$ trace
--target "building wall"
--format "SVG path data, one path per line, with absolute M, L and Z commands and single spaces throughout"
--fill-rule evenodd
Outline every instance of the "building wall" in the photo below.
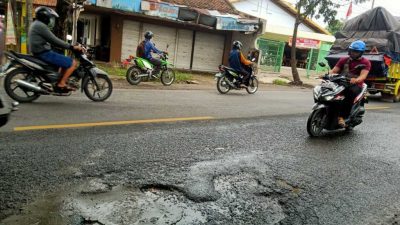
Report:
M 129 55 L 136 55 L 136 46 L 144 39 L 143 35 L 145 31 L 150 30 L 154 33 L 153 41 L 158 49 L 162 51 L 168 51 L 169 55 L 169 61 L 174 64 L 176 68 L 201 71 L 208 71 L 213 72 L 218 70 L 218 65 L 226 61 L 226 50 L 229 53 L 230 46 L 232 41 L 231 38 L 227 39 L 226 34 L 231 36 L 232 32 L 225 32 L 197 30 L 186 28 L 183 26 L 170 26 L 162 25 L 155 20 L 151 20 L 139 21 L 134 19 L 112 16 L 111 23 L 111 39 L 110 62 L 119 62 L 129 57 Z
M 121 58 L 122 50 L 122 44 L 123 30 L 122 32 L 123 26 L 123 20 L 121 17 L 115 16 L 111 16 L 111 31 L 110 50 L 110 61 L 113 62 L 120 62 Z
M 266 26 L 280 26 L 289 28 L 294 29 L 295 17 L 274 3 L 269 0 L 256 0 L 258 1 L 250 0 L 245 0 L 235 3 L 233 3 L 236 9 L 243 12 L 253 16 L 261 18 L 267 20 Z M 301 31 L 316 32 L 310 28 L 303 24 L 299 25 L 299 30 Z
M 243 52 L 246 53 L 251 49 L 252 49 L 256 48 L 256 42 L 258 37 L 257 34 L 246 34 L 239 32 L 233 32 L 233 40 L 239 40 L 243 45 Z

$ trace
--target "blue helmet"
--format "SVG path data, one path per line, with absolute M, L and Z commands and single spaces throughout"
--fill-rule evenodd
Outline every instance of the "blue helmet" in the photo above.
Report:
M 358 51 L 363 52 L 366 50 L 366 46 L 365 42 L 361 41 L 362 40 L 359 40 L 352 42 L 350 46 L 349 47 L 350 50 Z

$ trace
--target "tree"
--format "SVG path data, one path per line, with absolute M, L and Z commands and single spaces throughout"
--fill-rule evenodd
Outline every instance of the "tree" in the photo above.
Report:
M 314 18 L 316 19 L 323 18 L 325 23 L 331 25 L 336 22 L 337 9 L 340 5 L 336 3 L 332 0 L 297 0 L 295 5 L 297 12 L 295 20 L 292 42 L 291 53 L 291 66 L 292 70 L 293 80 L 292 85 L 303 85 L 301 80 L 297 69 L 296 48 L 296 42 L 298 30 L 299 25 L 303 23 L 307 18 Z M 370 0 L 353 0 L 356 4 L 368 1 Z
M 72 29 L 72 19 L 71 21 L 72 15 L 72 8 L 73 0 L 58 0 L 57 3 L 56 7 L 56 11 L 59 15 L 59 17 L 57 21 L 57 25 L 55 26 L 54 31 L 55 35 L 59 37 L 64 39 L 68 33 L 70 33 Z
M 344 22 L 341 20 L 335 20 L 325 28 L 333 35 L 335 35 L 338 31 L 342 30 L 343 26 L 344 26 Z
M 33 19 L 32 17 L 33 13 L 32 15 L 33 5 L 32 0 L 26 0 L 26 22 L 25 26 L 26 26 L 25 32 L 27 36 L 29 30 L 30 24 L 31 24 Z M 30 52 L 29 48 L 27 49 L 28 53 Z
M 54 32 L 57 36 L 62 38 L 65 39 L 66 35 L 75 33 L 76 35 L 76 24 L 79 17 L 79 13 L 81 10 L 86 1 L 87 0 L 58 0 L 57 3 L 56 7 L 56 11 L 59 15 L 58 21 L 57 22 L 57 26 L 55 26 Z M 74 41 L 76 41 L 76 37 L 75 36 Z M 75 29 L 75 31 L 72 30 Z

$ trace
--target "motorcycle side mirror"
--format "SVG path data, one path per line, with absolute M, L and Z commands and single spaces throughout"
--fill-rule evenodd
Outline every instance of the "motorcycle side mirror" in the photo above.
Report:
M 326 67 L 326 64 L 323 62 L 319 62 L 318 65 L 322 67 Z
M 67 34 L 69 35 L 66 36 L 66 38 L 68 41 L 72 41 L 72 35 Z

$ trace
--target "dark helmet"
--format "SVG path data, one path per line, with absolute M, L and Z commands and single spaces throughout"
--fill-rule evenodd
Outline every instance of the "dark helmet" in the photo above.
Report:
M 241 50 L 243 46 L 243 45 L 239 40 L 238 42 L 237 40 L 233 42 L 233 48 L 235 49 L 237 49 Z
M 362 40 L 358 40 L 353 42 L 352 42 L 349 47 L 349 54 L 351 58 L 356 59 L 360 58 L 362 56 L 366 49 L 366 45 L 365 42 L 361 41 Z M 352 54 L 350 53 L 354 52 L 357 54 Z
M 59 16 L 54 10 L 48 7 L 42 6 L 41 6 L 37 8 L 36 9 L 35 11 L 36 19 L 42 22 L 47 25 L 49 25 L 51 18 L 58 18 Z
M 150 39 L 154 36 L 153 32 L 149 31 L 146 31 L 144 35 L 144 36 L 146 39 Z

